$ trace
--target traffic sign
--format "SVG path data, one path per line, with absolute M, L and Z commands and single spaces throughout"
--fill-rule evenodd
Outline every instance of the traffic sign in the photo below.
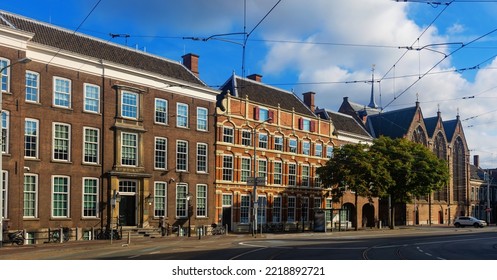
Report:
M 255 185 L 266 185 L 266 177 L 255 177 L 255 179 L 254 181 L 254 177 L 247 177 L 247 185 L 252 186 L 253 186 L 255 182 Z

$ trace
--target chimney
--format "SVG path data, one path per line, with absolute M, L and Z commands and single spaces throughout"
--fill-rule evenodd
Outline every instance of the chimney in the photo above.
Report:
M 479 155 L 474 155 L 473 163 L 478 169 L 479 167 Z
M 191 71 L 195 76 L 199 77 L 199 73 L 198 64 L 199 56 L 195 54 L 190 53 L 182 56 L 183 60 L 183 65 Z
M 262 82 L 262 78 L 263 76 L 259 74 L 252 74 L 246 77 L 249 79 L 252 80 L 259 82 Z
M 312 112 L 316 111 L 315 110 L 315 106 L 314 99 L 315 92 L 305 92 L 307 93 L 303 93 L 304 100 L 304 104 L 308 107 L 309 107 Z

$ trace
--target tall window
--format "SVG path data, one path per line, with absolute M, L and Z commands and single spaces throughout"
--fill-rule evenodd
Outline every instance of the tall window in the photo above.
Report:
M 197 172 L 201 173 L 205 173 L 208 171 L 207 168 L 207 153 L 208 145 L 204 143 L 197 143 Z
M 321 209 L 321 198 L 319 197 L 314 197 L 314 202 L 313 202 L 314 204 L 313 205 L 314 209 Z
M 167 214 L 167 184 L 164 182 L 155 182 L 154 185 L 154 217 L 165 217 Z
M 23 218 L 37 218 L 37 209 L 38 187 L 38 176 L 35 174 L 24 174 L 24 187 Z
M 280 136 L 275 136 L 274 139 L 274 149 L 278 151 L 283 151 L 283 138 Z
M 262 160 L 257 160 L 258 166 L 258 172 L 257 177 L 267 178 L 267 161 L 264 159 L 260 159 Z
M 259 148 L 267 149 L 268 147 L 268 135 L 264 133 L 259 133 L 259 142 L 258 144 Z
M 197 130 L 202 131 L 207 131 L 208 129 L 208 112 L 207 108 L 199 107 L 197 109 Z
M 332 219 L 332 212 L 330 211 L 325 211 L 325 219 L 327 223 L 330 223 Z M 330 198 L 326 198 L 325 203 L 325 209 L 332 209 L 332 199 Z
M 247 178 L 251 176 L 251 158 L 244 157 L 243 159 L 242 157 L 241 170 L 241 182 L 247 182 Z
M 25 96 L 25 100 L 28 102 L 33 102 L 38 103 L 39 101 L 39 74 L 35 72 L 30 71 L 26 71 L 26 75 Z
M 139 102 L 138 94 L 130 92 L 122 91 L 121 94 L 121 116 L 125 118 L 134 119 L 136 119 L 135 120 L 139 118 L 138 110 Z
M 291 163 L 289 164 L 288 165 L 288 185 L 291 186 L 296 186 L 296 164 L 292 163 Z
M 52 217 L 65 218 L 69 217 L 69 177 L 65 176 L 53 176 L 52 179 Z
M 70 129 L 70 125 L 66 124 L 58 123 L 53 123 L 53 160 L 70 161 L 70 136 L 71 132 Z
M 233 179 L 233 156 L 231 155 L 224 155 L 223 158 L 223 163 L 222 180 L 227 181 L 232 181 Z
M 177 140 L 176 147 L 176 170 L 179 171 L 187 171 L 188 163 L 188 142 L 186 141 L 181 140 Z
M 302 127 L 301 129 L 305 131 L 311 131 L 311 121 L 307 119 L 302 119 Z
M 265 196 L 259 196 L 258 199 L 258 203 L 259 207 L 257 209 L 257 222 L 261 224 L 266 223 L 267 197 Z
M 157 137 L 155 139 L 155 156 L 154 165 L 156 169 L 166 169 L 167 157 L 167 138 Z
M 247 224 L 249 223 L 250 203 L 250 196 L 248 195 L 241 195 L 240 210 L 240 223 L 243 224 Z
M 2 153 L 8 153 L 9 141 L 10 117 L 10 113 L 7 111 L 2 111 L 1 114 L 2 118 L 1 123 L 2 121 L 2 136 L 1 134 L 2 139 L 2 143 L 1 149 L 2 147 Z
M 248 146 L 252 146 L 252 134 L 250 130 L 242 130 L 242 145 Z
M 292 153 L 297 153 L 297 140 L 295 139 L 289 139 L 289 152 Z
M 25 122 L 25 129 L 24 138 L 25 148 L 24 155 L 25 157 L 34 158 L 38 158 L 38 130 L 39 132 L 38 125 L 38 120 L 32 119 L 26 119 Z
M 292 196 L 288 197 L 288 203 L 287 210 L 288 212 L 287 217 L 287 221 L 290 222 L 295 222 L 296 201 L 296 197 Z
M 7 217 L 8 201 L 8 197 L 7 193 L 8 187 L 8 172 L 2 170 L 2 180 L 1 189 L 0 191 L 2 191 L 2 209 L 0 209 L 0 214 L 1 216 L 2 214 L 3 218 Z
M 278 161 L 276 161 L 274 162 L 274 166 L 273 170 L 274 172 L 273 179 L 273 183 L 277 185 L 281 185 L 282 183 L 282 162 Z
M 304 165 L 302 166 L 302 170 L 301 185 L 304 187 L 309 187 L 309 175 L 310 169 L 308 165 Z
M 97 178 L 83 178 L 83 217 L 97 217 L 98 213 L 98 187 L 99 183 Z
M 301 215 L 304 221 L 308 221 L 309 213 L 309 198 L 307 197 L 302 197 L 301 200 Z
M 100 111 L 100 87 L 96 85 L 90 84 L 84 84 L 84 111 L 94 113 L 99 113 Z
M 326 157 L 328 158 L 332 158 L 333 156 L 333 147 L 334 146 L 328 145 L 326 149 Z
M 234 131 L 233 127 L 225 127 L 227 126 L 223 127 L 223 142 L 229 143 L 233 143 L 234 139 Z
M 188 187 L 186 184 L 182 183 L 178 183 L 176 187 L 176 217 L 181 218 L 187 217 L 187 202 L 187 191 Z
M 2 74 L 1 87 L 1 91 L 4 92 L 9 92 L 10 90 L 10 82 L 9 84 L 10 78 L 10 67 L 6 67 L 9 65 L 10 65 L 10 60 L 9 60 L 5 58 L 0 58 L 0 68 L 3 68 Z
M 275 196 L 273 199 L 272 218 L 272 222 L 276 223 L 280 223 L 281 221 L 281 216 L 282 200 L 280 196 Z
M 89 128 L 85 127 L 84 130 L 84 162 L 87 163 L 98 164 L 99 162 L 99 130 L 95 128 Z
M 310 155 L 310 142 L 308 141 L 303 141 L 302 144 L 303 145 L 302 148 L 302 153 L 305 155 Z
M 265 108 L 259 108 L 259 116 L 258 120 L 264 121 L 269 119 L 269 110 Z
M 196 197 L 196 216 L 199 217 L 207 217 L 207 185 L 203 184 L 199 184 L 198 186 L 197 184 Z
M 71 106 L 71 81 L 68 79 L 58 77 L 54 77 L 53 92 L 54 92 L 53 97 L 53 105 L 57 107 L 68 108 L 72 107 Z
M 316 171 L 315 173 L 314 182 L 314 187 L 316 188 L 320 188 L 322 183 L 322 181 L 320 177 L 319 178 L 319 173 L 318 175 Z
M 320 143 L 316 143 L 315 146 L 314 155 L 318 157 L 322 157 L 322 144 Z
M 128 133 L 122 132 L 121 147 L 121 163 L 122 165 L 131 166 L 137 166 L 138 162 L 138 135 L 134 133 Z
M 187 104 L 179 103 L 177 105 L 177 127 L 189 128 L 188 127 L 188 106 Z
M 168 106 L 167 100 L 155 98 L 155 123 L 160 124 L 164 124 L 164 125 L 168 123 L 167 108 L 167 104 Z

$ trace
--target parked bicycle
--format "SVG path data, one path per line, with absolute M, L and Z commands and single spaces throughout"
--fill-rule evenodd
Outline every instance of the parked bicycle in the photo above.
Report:
M 120 240 L 122 237 L 119 231 L 115 229 L 110 230 L 106 229 L 103 229 L 105 230 L 101 230 L 96 236 L 96 239 L 103 240 L 110 240 L 108 239 Z
M 225 228 L 223 226 L 219 226 L 216 224 L 212 224 L 211 227 L 212 227 L 211 234 L 214 235 L 224 235 L 225 233 Z
M 61 242 L 61 238 L 60 233 L 61 233 L 60 229 L 56 229 L 52 230 L 49 230 L 49 242 L 58 243 L 60 243 Z M 69 241 L 69 233 L 70 229 L 66 227 L 62 228 L 62 242 L 65 242 Z
M 20 230 L 15 232 L 9 233 L 7 235 L 9 239 L 10 240 L 5 240 L 4 243 L 10 243 L 18 245 L 23 245 L 25 240 L 24 235 L 24 231 L 22 230 Z

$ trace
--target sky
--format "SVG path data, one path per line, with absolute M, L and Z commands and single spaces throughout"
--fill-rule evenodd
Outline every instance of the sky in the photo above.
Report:
M 497 168 L 497 90 L 497 19 L 497 1 L 485 0 L 424 1 L 360 0 L 335 1 L 325 0 L 144 0 L 140 1 L 128 0 L 0 0 L 0 9 L 45 22 L 179 62 L 183 54 L 192 53 L 200 56 L 199 64 L 200 78 L 208 85 L 218 89 L 233 73 L 242 76 L 261 74 L 263 83 L 293 92 L 301 99 L 304 92 L 314 91 L 317 107 L 337 111 L 345 96 L 355 103 L 369 104 L 372 86 L 377 105 L 388 111 L 414 106 L 419 100 L 425 118 L 434 117 L 439 109 L 444 121 L 455 119 L 458 114 L 462 122 L 473 162 L 473 155 L 479 155 L 481 168 Z

